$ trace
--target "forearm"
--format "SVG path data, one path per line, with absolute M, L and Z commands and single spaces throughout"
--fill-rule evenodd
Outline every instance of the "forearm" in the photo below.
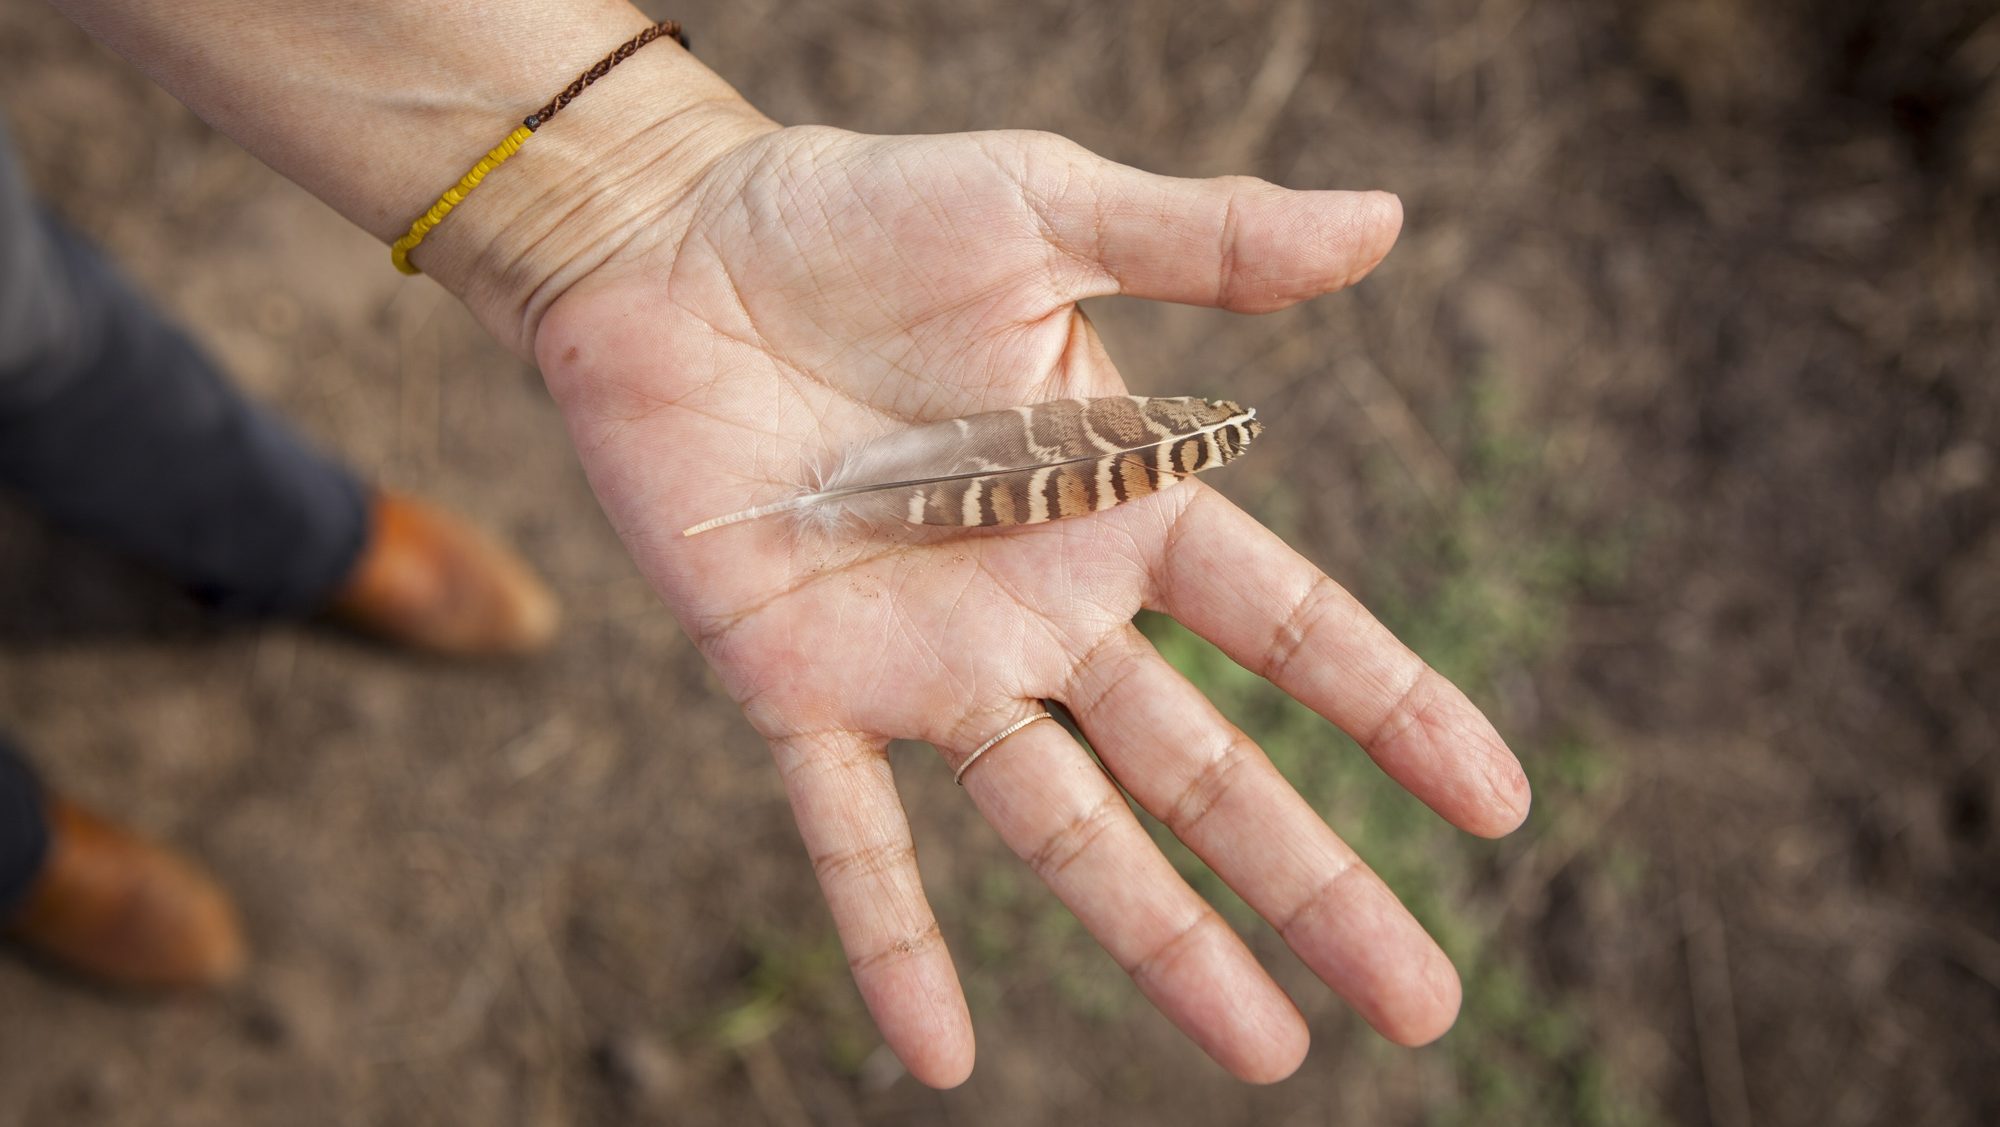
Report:
M 652 22 L 625 0 L 294 0 L 186 0 L 173 4 L 113 0 L 54 0 L 56 6 L 250 151 L 385 242 L 394 239 L 478 158 L 584 69 Z M 627 59 L 538 133 L 423 242 L 411 260 L 465 300 L 496 335 L 526 355 L 539 314 L 565 286 L 640 233 L 646 219 L 671 203 L 719 153 L 769 125 L 724 82 L 670 41 L 661 40 Z

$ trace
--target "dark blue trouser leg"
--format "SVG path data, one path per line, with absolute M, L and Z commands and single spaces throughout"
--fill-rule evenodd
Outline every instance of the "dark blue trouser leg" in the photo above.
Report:
M 26 764 L 0 734 L 0 923 L 4 923 L 31 886 L 47 855 L 48 839 L 40 786 Z
M 366 542 L 367 493 L 351 473 L 312 449 L 270 414 L 235 392 L 186 336 L 165 321 L 84 240 L 43 213 L 28 194 L 4 135 L 0 133 L 0 488 L 18 495 L 58 526 L 152 566 L 219 609 L 249 615 L 305 614 L 325 602 L 352 568 Z M 25 890 L 46 853 L 41 791 L 21 758 L 0 740 L 0 913 Z
M 154 567 L 220 609 L 250 615 L 305 614 L 328 599 L 360 554 L 367 530 L 365 489 L 347 470 L 314 450 L 283 423 L 232 388 L 190 340 L 149 306 L 83 239 L 40 212 L 24 189 L 4 137 L 0 137 L 0 487 L 14 492 L 58 526 Z

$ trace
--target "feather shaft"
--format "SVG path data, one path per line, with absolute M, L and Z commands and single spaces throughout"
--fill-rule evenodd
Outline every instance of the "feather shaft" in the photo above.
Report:
M 683 531 L 689 537 L 732 524 L 788 512 L 963 527 L 1032 524 L 1102 510 L 1170 487 L 1188 476 L 1235 459 L 1262 430 L 1255 411 L 1224 400 L 1129 397 L 1056 401 L 915 426 L 887 434 L 849 449 L 816 490 L 701 522 Z

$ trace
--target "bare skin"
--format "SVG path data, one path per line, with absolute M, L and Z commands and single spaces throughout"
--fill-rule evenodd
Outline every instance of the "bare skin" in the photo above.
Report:
M 887 1041 L 922 1082 L 949 1087 L 970 1074 L 974 1044 L 965 1002 L 930 908 L 883 747 L 892 737 L 930 741 L 953 763 L 1048 698 L 1068 704 L 1121 786 L 1208 861 L 1331 987 L 1390 1039 L 1412 1045 L 1440 1036 L 1456 1015 L 1460 987 L 1447 959 L 1386 888 L 1235 728 L 1153 651 L 1130 623 L 1141 607 L 1167 612 L 1353 735 L 1386 771 L 1453 823 L 1478 835 L 1506 834 L 1526 816 L 1526 778 L 1485 718 L 1321 572 L 1213 490 L 1194 482 L 1102 514 L 1032 528 L 930 537 L 803 533 L 785 520 L 756 521 L 685 540 L 681 528 L 786 492 L 810 459 L 898 425 L 1066 396 L 1122 394 L 1127 388 L 1075 302 L 1113 293 L 1262 313 L 1338 289 L 1364 276 L 1391 248 L 1402 218 L 1395 198 L 1378 193 L 1294 192 L 1246 179 L 1171 180 L 1111 164 L 1051 135 L 1006 133 L 885 139 L 772 124 L 675 46 L 636 54 L 542 131 L 412 255 L 502 339 L 540 364 L 602 503 L 635 559 L 771 746 L 861 990 Z M 280 169 L 386 240 L 550 90 L 647 21 L 620 0 L 445 2 L 192 0 L 184 6 L 58 0 L 81 22 Z M 1296 1070 L 1308 1046 L 1304 1020 L 1232 931 L 1181 881 L 1092 759 L 1055 724 L 1036 723 L 991 750 L 964 778 L 971 800 L 1171 1019 L 1238 1077 L 1269 1082 Z M 1157 372 L 1147 392 L 1227 391 L 1178 386 Z
M 1454 823 L 1479 834 L 1505 834 L 1526 814 L 1527 786 L 1511 755 L 1478 712 L 1319 571 L 1213 490 L 1195 483 L 1095 516 L 1000 533 L 909 539 L 803 532 L 778 517 L 684 540 L 682 527 L 784 492 L 809 458 L 900 424 L 1067 396 L 1123 394 L 1127 387 L 1073 303 L 1108 292 L 1267 311 L 1342 286 L 1368 272 L 1394 241 L 1400 207 L 1384 194 L 1287 192 L 1252 180 L 1172 181 L 1108 164 L 1054 137 L 1021 133 L 885 140 L 807 128 L 760 134 L 719 162 L 676 210 L 677 238 L 613 260 L 562 296 L 540 325 L 536 351 L 602 502 L 637 560 L 771 745 L 859 985 L 885 1035 L 921 1080 L 949 1086 L 969 1073 L 973 1040 L 958 982 L 919 882 L 913 846 L 883 750 L 892 737 L 930 741 L 954 762 L 1047 698 L 1067 703 L 1117 779 L 1281 931 L 1303 960 L 1391 1040 L 1421 1044 L 1450 1026 L 1460 994 L 1450 964 L 1398 902 L 1236 729 L 1156 654 L 1130 623 L 1142 606 L 1171 614 L 1357 737 L 1383 767 Z M 1090 757 L 1057 725 L 1038 723 L 1012 736 L 965 776 L 978 808 L 1175 1022 L 1239 1077 L 1273 1081 L 1296 1069 L 1307 1046 L 1303 1020 L 1238 938 L 1171 868 Z

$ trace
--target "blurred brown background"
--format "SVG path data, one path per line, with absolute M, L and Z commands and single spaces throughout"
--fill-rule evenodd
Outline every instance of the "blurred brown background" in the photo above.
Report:
M 196 329 L 242 379 L 378 479 L 439 497 L 501 527 L 553 576 L 571 616 L 549 659 L 481 670 L 421 664 L 298 628 L 222 629 L 149 580 L 0 506 L 0 715 L 61 786 L 201 852 L 242 895 L 260 961 L 245 987 L 220 999 L 148 1008 L 76 990 L 0 961 L 0 1123 L 1191 1123 L 1980 1124 L 2000 1122 L 2000 786 L 1995 701 L 2000 698 L 2000 328 L 2000 20 L 1991 3 L 1708 0 L 1124 3 L 708 0 L 675 5 L 703 58 L 776 118 L 882 131 L 1046 127 L 1129 163 L 1186 175 L 1249 171 L 1289 185 L 1393 188 L 1409 213 L 1398 251 L 1358 290 L 1264 319 L 1112 301 L 1092 313 L 1136 390 L 1240 397 L 1276 423 L 1254 457 L 1215 481 L 1344 580 L 1495 714 L 1538 786 L 1535 819 L 1505 843 L 1466 840 L 1399 795 L 1331 731 L 1166 622 L 1146 626 L 1398 886 L 1459 959 L 1469 990 L 1458 1029 L 1416 1053 L 1376 1041 L 1235 905 L 1229 906 L 1314 1023 L 1315 1051 L 1297 1078 L 1267 1090 L 1237 1085 L 1180 1038 L 1007 854 L 923 747 L 896 752 L 929 886 L 973 1002 L 981 1065 L 961 1091 L 931 1094 L 898 1073 L 861 1012 L 765 754 L 626 561 L 591 501 L 536 377 L 489 342 L 438 289 L 391 272 L 381 249 L 223 140 L 37 3 L 0 2 L 0 101 L 38 185 Z

